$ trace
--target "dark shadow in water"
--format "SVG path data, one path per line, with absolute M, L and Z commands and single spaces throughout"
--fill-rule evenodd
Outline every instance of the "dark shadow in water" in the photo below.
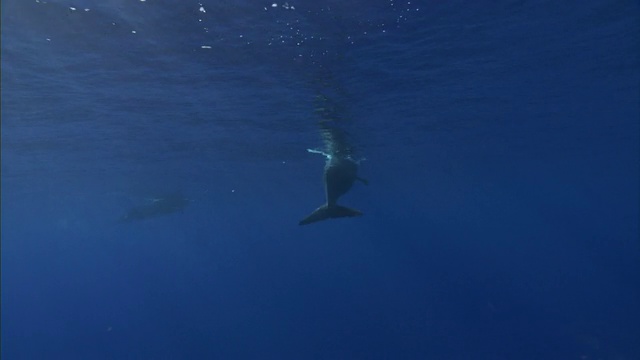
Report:
M 190 202 L 191 200 L 185 197 L 180 193 L 172 193 L 152 198 L 147 200 L 145 204 L 131 208 L 127 213 L 120 218 L 120 222 L 129 222 L 146 219 L 183 211 Z

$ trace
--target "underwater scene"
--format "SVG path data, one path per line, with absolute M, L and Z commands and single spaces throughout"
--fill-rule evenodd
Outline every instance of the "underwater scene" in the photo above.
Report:
M 636 1 L 604 1 L 272 0 L 6 0 L 1 3 L 1 354 L 3 359 L 340 359 L 640 360 L 640 4 Z

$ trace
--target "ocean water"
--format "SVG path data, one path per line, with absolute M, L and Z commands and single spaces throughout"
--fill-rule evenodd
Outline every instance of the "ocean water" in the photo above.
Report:
M 640 246 L 638 225 L 640 194 L 640 7 L 636 1 L 500 1 L 496 2 L 389 0 L 354 1 L 2 0 L 2 188 L 2 315 L 1 356 L 10 359 L 640 359 Z M 326 150 L 326 128 L 355 161 L 368 186 L 357 183 L 338 203 L 363 211 L 363 215 L 299 226 L 298 222 L 325 201 L 323 178 L 324 157 L 306 150 Z

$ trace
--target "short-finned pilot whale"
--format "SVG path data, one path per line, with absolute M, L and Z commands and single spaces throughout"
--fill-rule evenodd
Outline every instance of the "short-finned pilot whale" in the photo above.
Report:
M 349 156 L 344 156 L 337 154 L 328 154 L 318 150 L 313 150 L 309 149 L 308 152 L 319 153 L 325 155 L 327 160 L 324 170 L 324 178 L 326 197 L 326 203 L 318 208 L 308 216 L 299 222 L 299 225 L 304 225 L 332 218 L 353 217 L 362 215 L 361 211 L 345 207 L 337 204 L 338 198 L 348 192 L 357 179 L 367 185 L 368 181 L 362 178 L 357 175 L 358 163 Z

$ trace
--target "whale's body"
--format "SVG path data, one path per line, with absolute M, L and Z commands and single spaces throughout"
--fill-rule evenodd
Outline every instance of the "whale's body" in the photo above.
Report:
M 181 211 L 189 204 L 190 200 L 179 194 L 170 194 L 168 195 L 148 200 L 148 203 L 130 209 L 125 215 L 120 218 L 120 222 L 130 222 L 169 214 Z
M 331 74 L 324 74 L 321 92 L 316 98 L 316 113 L 321 117 L 319 123 L 321 137 L 324 143 L 324 150 L 318 150 L 307 149 L 310 152 L 324 155 L 326 159 L 323 175 L 326 199 L 325 203 L 299 222 L 299 225 L 305 225 L 332 218 L 353 217 L 362 215 L 361 211 L 338 205 L 337 200 L 349 191 L 357 179 L 366 184 L 368 182 L 358 176 L 359 161 L 354 159 L 354 149 L 350 141 L 350 137 L 344 129 L 347 117 L 344 111 L 345 107 L 341 103 L 334 101 L 323 93 L 327 92 L 332 93 L 336 91 L 340 94 L 342 89 L 338 86 L 332 86 Z

